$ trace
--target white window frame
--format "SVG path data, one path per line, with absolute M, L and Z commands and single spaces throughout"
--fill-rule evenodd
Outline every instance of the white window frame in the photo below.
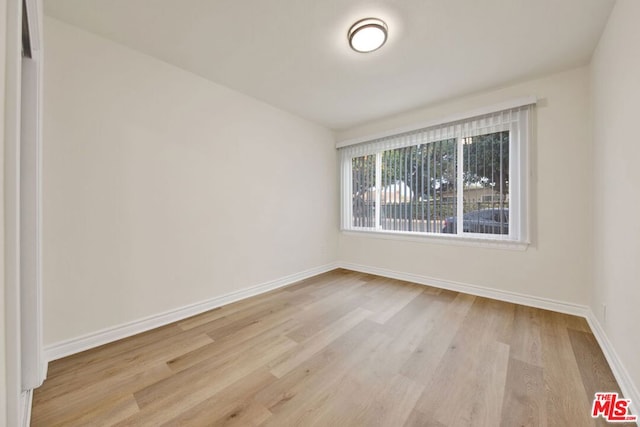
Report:
M 531 125 L 536 98 L 528 97 L 511 101 L 495 106 L 420 125 L 416 125 L 360 139 L 340 142 L 336 145 L 340 152 L 341 208 L 341 232 L 349 234 L 368 234 L 375 237 L 428 241 L 439 243 L 456 243 L 486 246 L 499 246 L 516 249 L 526 249 L 529 243 L 529 149 L 532 138 Z M 458 234 L 406 231 L 382 230 L 380 219 L 380 191 L 376 191 L 375 212 L 375 227 L 357 227 L 352 225 L 352 160 L 363 155 L 376 155 L 376 189 L 381 187 L 381 160 L 383 152 L 395 148 L 412 146 L 439 140 L 436 138 L 407 138 L 407 133 L 424 130 L 425 134 L 441 132 L 440 140 L 456 138 L 457 147 L 457 230 L 462 230 Z M 463 189 L 462 170 L 463 138 L 476 136 L 498 131 L 509 131 L 509 235 L 499 235 L 463 232 Z M 486 117 L 494 117 L 505 113 L 509 119 L 489 128 L 478 125 Z

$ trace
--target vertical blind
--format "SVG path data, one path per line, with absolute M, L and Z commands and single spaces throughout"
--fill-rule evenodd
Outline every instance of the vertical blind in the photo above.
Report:
M 341 229 L 348 230 L 461 235 L 468 234 L 475 237 L 525 239 L 526 187 L 524 181 L 526 174 L 526 149 L 529 117 L 532 106 L 526 105 L 476 117 L 384 137 L 340 148 L 341 174 Z

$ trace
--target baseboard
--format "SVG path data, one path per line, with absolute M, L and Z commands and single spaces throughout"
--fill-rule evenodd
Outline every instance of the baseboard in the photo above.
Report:
M 20 411 L 20 427 L 29 427 L 31 419 L 31 412 L 33 396 L 33 390 L 30 390 L 21 392 Z
M 592 310 L 589 310 L 586 319 L 596 339 L 597 340 L 625 398 L 631 399 L 631 412 L 636 415 L 640 414 L 640 393 L 613 347 L 607 336 L 605 331 Z
M 48 372 L 48 360 L 47 360 L 43 350 L 40 355 L 40 377 L 38 378 L 41 378 L 43 382 L 46 380 Z M 42 383 L 38 386 L 39 387 Z
M 339 266 L 345 269 L 411 282 L 488 298 L 568 314 L 586 317 L 588 309 L 588 306 L 528 295 L 459 282 L 435 278 L 421 275 L 374 267 L 342 262 Z
M 162 313 L 112 327 L 50 345 L 44 347 L 44 353 L 47 361 L 51 361 L 115 341 L 199 314 L 221 306 L 264 293 L 338 268 L 338 263 L 332 263 L 293 274 L 248 288 L 204 301 L 175 309 Z

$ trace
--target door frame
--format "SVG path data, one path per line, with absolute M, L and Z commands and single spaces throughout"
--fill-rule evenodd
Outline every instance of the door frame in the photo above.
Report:
M 30 92 L 29 100 L 23 105 L 22 27 L 23 11 L 23 0 L 6 0 L 6 9 L 4 159 L 4 284 L 5 342 L 6 424 L 14 426 L 25 426 L 29 424 L 32 389 L 44 380 L 46 373 L 46 363 L 42 356 L 42 325 L 40 257 L 32 266 L 38 279 L 31 283 L 31 289 L 22 290 L 21 273 L 22 266 L 21 257 L 21 228 L 23 213 L 21 207 L 21 175 L 21 155 L 23 114 L 35 127 L 31 135 L 36 161 L 30 163 L 29 167 L 34 167 L 34 178 L 36 193 L 27 193 L 36 200 L 35 225 L 41 220 L 41 196 L 40 192 L 42 141 L 42 23 L 43 15 L 42 0 L 24 0 L 29 27 L 29 36 L 34 63 L 26 83 L 30 86 L 26 92 Z M 38 224 L 35 239 L 36 252 L 41 250 L 41 229 Z M 27 358 L 22 347 L 23 343 L 32 345 Z M 23 377 L 26 370 L 29 374 L 26 383 Z

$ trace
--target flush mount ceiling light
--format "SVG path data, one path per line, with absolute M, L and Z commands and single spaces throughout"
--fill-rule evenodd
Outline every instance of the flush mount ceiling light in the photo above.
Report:
M 358 21 L 352 25 L 348 33 L 349 44 L 353 50 L 364 53 L 374 51 L 380 48 L 386 42 L 388 30 L 387 25 L 382 20 L 375 18 L 367 18 Z

